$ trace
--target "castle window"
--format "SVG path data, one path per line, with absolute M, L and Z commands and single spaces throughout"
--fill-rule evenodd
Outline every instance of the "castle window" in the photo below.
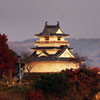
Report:
M 49 40 L 49 37 L 45 37 L 45 40 Z
M 61 37 L 58 37 L 58 40 L 61 40 Z

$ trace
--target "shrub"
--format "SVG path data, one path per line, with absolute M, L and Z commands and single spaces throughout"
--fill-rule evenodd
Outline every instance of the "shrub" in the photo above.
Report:
M 63 71 L 59 73 L 52 74 L 42 75 L 41 76 L 35 83 L 35 89 L 38 90 L 38 89 L 42 91 L 43 91 L 44 94 L 48 96 L 50 94 L 54 95 L 60 98 L 60 99 L 65 98 L 69 100 L 82 100 L 84 99 L 89 100 L 95 97 L 95 96 L 100 90 L 100 75 L 96 73 L 98 72 L 97 71 L 92 69 L 84 68 L 80 68 L 80 69 L 72 71 L 73 70 L 69 70 Z
M 30 100 L 45 100 L 45 99 L 41 91 L 32 91 L 34 92 L 30 92 L 28 95 L 27 99 Z
M 49 93 L 56 94 L 58 96 L 64 95 L 64 91 L 68 88 L 69 85 L 67 81 L 66 82 L 66 78 L 64 78 L 62 74 L 47 74 L 49 75 L 44 76 L 46 75 L 41 76 L 40 80 L 36 81 L 35 85 L 35 89 L 38 90 L 39 89 L 43 91 L 43 93 Z

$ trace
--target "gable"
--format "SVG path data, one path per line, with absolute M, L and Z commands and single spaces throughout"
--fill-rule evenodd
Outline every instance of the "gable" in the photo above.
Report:
M 44 56 L 48 56 L 43 52 L 42 53 L 37 56 L 39 57 Z
M 73 54 L 71 54 L 71 52 L 67 49 L 58 57 L 61 58 L 75 58 Z
M 59 28 L 56 33 L 61 34 L 63 33 L 60 28 Z

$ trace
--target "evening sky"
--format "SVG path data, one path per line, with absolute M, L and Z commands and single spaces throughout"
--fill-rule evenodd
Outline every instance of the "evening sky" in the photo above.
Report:
M 100 38 L 100 0 L 0 0 L 0 33 L 6 33 L 8 37 L 9 41 L 19 41 L 32 38 L 34 37 L 34 34 L 39 33 L 43 30 L 45 21 L 48 21 L 48 24 L 57 24 L 57 21 L 61 22 L 60 23 L 61 28 L 65 33 L 69 33 L 72 39 L 73 38 Z

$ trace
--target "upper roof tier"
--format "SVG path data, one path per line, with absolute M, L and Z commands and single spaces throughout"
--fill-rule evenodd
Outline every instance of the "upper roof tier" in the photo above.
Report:
M 37 36 L 46 36 L 44 37 L 56 35 L 57 36 L 69 36 L 69 34 L 67 34 L 63 33 L 63 32 L 60 27 L 59 22 L 57 22 L 57 25 L 47 25 L 47 22 L 45 22 L 45 26 L 43 31 L 41 33 L 34 35 Z

